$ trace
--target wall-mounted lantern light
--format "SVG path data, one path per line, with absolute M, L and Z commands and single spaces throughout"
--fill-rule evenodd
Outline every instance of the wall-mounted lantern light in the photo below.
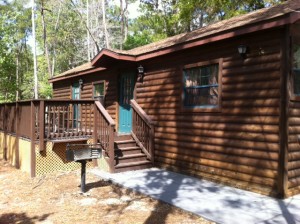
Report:
M 238 46 L 238 52 L 241 56 L 243 58 L 247 57 L 246 56 L 247 50 L 247 46 L 242 44 Z
M 84 88 L 83 87 L 83 80 L 82 79 L 78 79 L 80 80 L 78 81 L 80 89 Z
M 144 67 L 141 65 L 137 67 L 138 73 L 138 82 L 142 82 L 144 77 Z

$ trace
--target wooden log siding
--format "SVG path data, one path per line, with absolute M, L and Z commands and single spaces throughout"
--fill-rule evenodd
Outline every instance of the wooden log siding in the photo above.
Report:
M 300 192 L 300 187 L 299 189 L 300 183 L 300 116 L 299 118 L 300 112 L 300 102 L 292 101 L 291 101 L 289 105 L 289 117 L 288 122 L 289 126 L 288 145 L 289 150 L 288 159 L 288 184 L 289 194 L 292 195 Z
M 118 89 L 118 84 L 117 80 L 116 71 L 102 71 L 100 72 L 96 72 L 92 74 L 81 77 L 83 80 L 83 87 L 80 92 L 80 99 L 89 100 L 93 98 L 93 82 L 99 81 L 101 80 L 105 80 L 106 93 L 105 96 L 105 108 L 108 112 L 112 119 L 117 120 L 117 105 L 118 97 L 117 99 Z M 53 83 L 53 99 L 71 99 L 71 88 L 72 84 L 76 83 L 81 78 L 72 79 L 64 80 L 57 82 Z
M 275 194 L 278 179 L 279 141 L 280 89 L 280 63 L 281 59 L 280 50 L 280 30 L 274 30 L 269 32 L 254 34 L 238 40 L 226 41 L 203 47 L 163 57 L 156 60 L 145 61 L 143 65 L 146 71 L 143 83 L 136 83 L 136 101 L 147 114 L 156 122 L 154 143 L 155 147 L 155 163 L 159 166 L 228 183 L 234 183 L 248 189 L 250 187 L 266 194 Z M 221 113 L 190 113 L 182 110 L 181 93 L 182 72 L 181 67 L 188 64 L 223 58 L 222 82 L 222 90 Z M 237 45 L 241 42 L 246 43 L 251 51 L 243 61 L 237 52 Z M 297 123 L 300 131 L 300 118 Z M 161 69 L 162 60 L 165 66 Z M 271 35 L 273 40 L 268 40 Z M 296 152 L 300 154 L 300 148 Z

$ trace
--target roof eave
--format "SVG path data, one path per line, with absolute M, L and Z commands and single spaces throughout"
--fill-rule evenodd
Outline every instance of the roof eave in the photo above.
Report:
M 51 83 L 55 83 L 54 82 L 63 80 L 76 77 L 92 73 L 99 71 L 102 71 L 106 69 L 107 68 L 99 67 L 97 68 L 95 68 L 82 71 L 74 73 L 64 75 L 56 77 L 54 77 L 48 80 L 50 84 Z
M 134 62 L 136 61 L 136 57 L 132 55 L 128 55 L 120 53 L 115 52 L 107 49 L 102 49 L 99 54 L 94 57 L 91 62 L 92 66 L 96 66 L 98 61 L 104 56 L 105 56 L 118 60 L 128 61 L 132 61 Z
M 293 12 L 288 14 L 277 17 L 266 21 L 262 21 L 255 24 L 251 24 L 240 27 L 230 30 L 225 31 L 211 35 L 205 37 L 192 40 L 188 42 L 181 43 L 153 51 L 142 54 L 136 56 L 136 62 L 149 59 L 178 51 L 183 50 L 202 45 L 209 43 L 226 39 L 254 32 L 268 29 L 282 26 L 294 23 L 295 22 L 300 19 L 300 12 Z

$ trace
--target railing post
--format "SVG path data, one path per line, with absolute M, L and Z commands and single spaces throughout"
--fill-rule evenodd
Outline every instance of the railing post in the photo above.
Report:
M 20 168 L 19 159 L 19 139 L 20 135 L 19 126 L 19 104 L 20 103 L 16 102 L 15 113 L 15 117 L 16 121 L 15 123 L 16 139 L 16 149 L 15 164 L 16 168 Z
M 4 138 L 4 149 L 3 156 L 4 160 L 5 160 L 9 159 L 7 157 L 7 150 L 8 152 L 7 145 L 7 104 L 5 104 L 4 107 L 4 113 L 3 122 Z
M 115 171 L 114 160 L 115 162 L 114 153 L 114 125 L 110 125 L 109 128 L 109 155 L 110 171 L 112 173 L 116 172 Z
M 135 134 L 136 132 L 137 125 L 136 122 L 136 113 L 134 109 L 132 109 L 132 130 Z
M 149 135 L 150 133 L 149 139 L 150 143 L 149 141 L 149 146 L 150 152 L 152 165 L 154 165 L 154 136 L 155 138 L 154 134 L 155 136 L 154 126 L 155 125 L 151 124 L 150 132 Z
M 30 133 L 31 141 L 31 148 L 30 165 L 31 163 L 30 173 L 31 177 L 35 177 L 36 162 L 35 149 L 35 121 L 35 106 L 33 101 L 31 101 L 31 109 L 30 118 L 31 134 Z
M 95 103 L 94 102 L 94 106 L 93 108 L 94 112 L 94 116 L 93 129 L 93 142 L 95 145 L 98 141 L 98 139 L 97 134 L 98 136 L 97 130 L 97 126 L 98 118 L 97 107 Z
M 45 143 L 44 139 L 45 131 L 45 102 L 46 101 L 42 100 L 38 103 L 40 104 L 39 107 L 39 151 L 41 151 L 45 150 Z

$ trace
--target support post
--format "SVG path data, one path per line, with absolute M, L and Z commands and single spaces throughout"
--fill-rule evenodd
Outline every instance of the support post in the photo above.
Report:
M 45 143 L 44 139 L 45 131 L 45 101 L 43 100 L 40 101 L 39 110 L 39 151 L 41 151 L 45 150 Z
M 81 166 L 81 192 L 84 193 L 85 193 L 86 177 L 86 162 L 87 161 L 83 160 L 81 162 L 80 160 Z
M 5 161 L 6 159 L 6 162 L 8 158 L 7 157 L 7 150 L 8 152 L 7 145 L 7 104 L 5 104 L 4 109 L 4 117 L 3 121 L 4 133 L 4 146 L 3 157 Z
M 35 142 L 36 138 L 35 133 L 35 106 L 33 101 L 31 101 L 31 109 L 30 118 L 31 138 L 31 148 L 30 165 L 31 166 L 30 173 L 31 177 L 35 177 L 36 173 L 36 163 L 35 146 Z
M 97 126 L 98 118 L 97 107 L 95 103 L 94 104 L 94 108 L 93 106 L 94 111 L 94 115 L 93 130 L 93 143 L 96 144 L 97 142 L 97 134 L 98 136 L 97 130 Z
M 20 161 L 19 154 L 19 139 L 20 135 L 19 126 L 19 118 L 20 120 L 19 113 L 19 104 L 17 101 L 16 104 L 15 114 L 16 122 L 15 121 L 16 128 L 15 126 L 16 134 L 16 144 L 15 161 L 15 165 L 18 170 L 20 167 L 19 159 Z
M 114 163 L 115 163 L 114 152 L 114 125 L 110 125 L 109 128 L 109 158 L 110 168 L 110 172 L 113 173 L 115 172 L 115 168 Z
M 155 134 L 154 130 L 154 126 L 155 125 L 151 124 L 150 131 L 149 146 L 151 158 L 152 165 L 154 166 L 154 134 Z
M 291 89 L 289 81 L 288 83 L 288 78 L 290 75 L 290 59 L 289 55 L 290 49 L 290 33 L 289 28 L 287 25 L 282 38 L 281 45 L 281 64 L 280 93 L 280 116 L 279 127 L 280 145 L 278 173 L 278 189 L 277 198 L 287 198 L 288 188 L 288 138 L 289 114 L 288 109 L 289 111 L 289 105 L 290 97 L 289 90 Z

